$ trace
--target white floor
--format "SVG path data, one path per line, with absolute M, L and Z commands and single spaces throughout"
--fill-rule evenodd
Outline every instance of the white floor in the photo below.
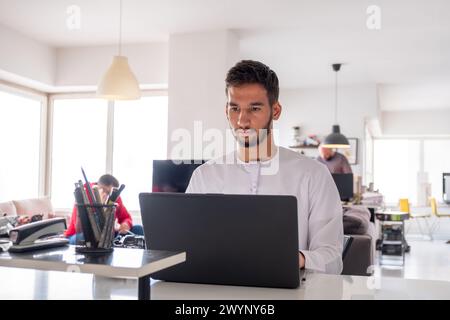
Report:
M 375 273 L 381 275 L 381 277 L 397 277 L 411 279 L 439 280 L 450 281 L 450 244 L 446 244 L 446 240 L 436 240 L 432 241 L 428 240 L 424 240 L 417 237 L 407 237 L 407 241 L 411 248 L 409 253 L 406 253 L 404 266 L 380 265 L 379 262 L 375 269 Z

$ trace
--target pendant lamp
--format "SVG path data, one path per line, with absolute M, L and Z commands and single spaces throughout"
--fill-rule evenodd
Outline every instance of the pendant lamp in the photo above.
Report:
M 344 135 L 340 133 L 340 127 L 337 121 L 338 92 L 337 85 L 338 81 L 337 74 L 340 69 L 341 64 L 333 64 L 332 67 L 336 73 L 335 80 L 335 123 L 332 127 L 332 133 L 327 136 L 323 141 L 322 146 L 326 148 L 351 148 L 348 140 Z
M 119 40 L 118 55 L 113 57 L 112 63 L 104 75 L 97 89 L 97 97 L 109 100 L 133 100 L 138 99 L 142 96 L 139 88 L 139 84 L 135 76 L 129 66 L 127 57 L 122 55 L 122 0 L 120 0 L 120 9 L 119 32 Z

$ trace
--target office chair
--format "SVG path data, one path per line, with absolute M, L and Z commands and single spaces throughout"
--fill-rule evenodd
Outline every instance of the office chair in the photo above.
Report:
M 431 213 L 412 213 L 410 209 L 409 199 L 407 198 L 403 198 L 399 199 L 399 211 L 403 212 L 408 213 L 409 219 L 413 221 L 416 221 L 416 223 L 419 229 L 421 235 L 424 236 L 425 234 L 423 231 L 422 224 L 419 222 L 422 218 L 425 223 L 426 228 L 428 231 L 428 235 L 430 238 L 430 240 L 433 240 L 432 232 L 427 219 L 431 217 Z M 407 234 L 409 230 L 411 225 L 411 224 L 409 224 L 408 229 L 406 232 Z
M 430 197 L 429 200 L 430 205 L 431 209 L 431 215 L 434 216 L 435 220 L 431 228 L 433 234 L 440 226 L 440 219 L 443 218 L 450 218 L 450 213 L 442 213 L 438 212 L 437 203 L 436 199 L 434 197 Z M 446 243 L 450 243 L 450 239 L 449 241 Z

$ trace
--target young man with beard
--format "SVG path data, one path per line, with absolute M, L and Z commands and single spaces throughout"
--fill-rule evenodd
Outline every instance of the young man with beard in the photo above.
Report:
M 277 75 L 267 66 L 260 62 L 244 59 L 229 70 L 226 79 L 226 90 L 227 100 L 225 112 L 230 128 L 237 142 L 237 150 L 220 158 L 211 160 L 194 171 L 186 192 L 193 193 L 255 194 L 274 195 L 292 195 L 296 197 L 298 206 L 299 258 L 300 267 L 326 273 L 340 274 L 342 270 L 343 224 L 342 207 L 337 189 L 330 173 L 323 164 L 282 147 L 275 146 L 273 134 L 273 121 L 279 119 L 282 109 L 279 99 L 279 85 Z

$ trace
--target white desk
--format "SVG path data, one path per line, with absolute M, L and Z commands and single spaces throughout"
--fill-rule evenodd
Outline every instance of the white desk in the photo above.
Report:
M 314 299 L 430 299 L 450 299 L 450 282 L 443 281 L 417 280 L 397 278 L 386 278 L 316 274 L 307 274 L 306 279 L 298 289 L 280 289 L 228 286 L 174 283 L 151 280 L 151 300 L 183 300 L 188 299 L 217 300 L 273 300 L 286 299 L 291 300 Z M 87 274 L 37 271 L 33 270 L 0 267 L 0 280 L 3 288 L 0 292 L 0 299 L 137 299 L 136 289 L 137 279 L 115 279 Z
M 89 273 L 105 277 L 133 277 L 138 279 L 138 299 L 150 299 L 150 274 L 183 262 L 186 260 L 186 252 L 174 252 L 154 250 L 115 248 L 112 253 L 103 255 L 90 255 L 77 253 L 74 246 L 67 246 L 67 247 L 39 250 L 23 253 L 14 253 L 6 252 L 0 253 L 0 266 L 8 267 L 21 268 L 49 271 L 60 271 L 76 273 Z M 0 282 L 4 288 L 4 276 L 0 275 Z M 66 291 L 68 287 L 63 285 Z
M 277 289 L 222 286 L 157 282 L 152 284 L 153 299 L 179 299 L 206 300 L 210 299 L 237 300 L 243 299 L 270 300 L 303 300 L 318 299 L 355 300 L 368 299 L 372 300 L 377 299 L 450 299 L 450 282 L 440 281 L 413 280 L 397 278 L 383 278 L 352 276 L 345 276 L 318 274 L 308 274 L 300 289 Z

